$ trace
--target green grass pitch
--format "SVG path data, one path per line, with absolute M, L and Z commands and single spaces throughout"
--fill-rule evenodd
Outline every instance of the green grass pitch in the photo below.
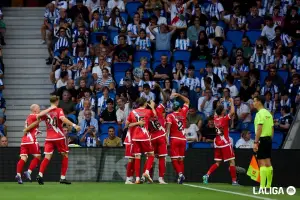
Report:
M 293 200 L 300 199 L 300 193 L 299 188 L 295 196 L 281 195 L 253 195 L 252 191 L 252 187 L 237 186 L 232 186 L 228 184 L 216 184 L 214 183 L 206 185 L 195 183 L 190 183 L 191 185 L 216 189 L 221 191 L 214 191 L 201 188 L 184 185 L 171 184 L 165 185 L 154 184 L 132 185 L 126 185 L 122 183 L 97 183 L 73 182 L 72 185 L 62 185 L 58 183 L 50 182 L 45 182 L 45 185 L 39 185 L 35 182 L 31 183 L 24 183 L 23 185 L 19 185 L 16 183 L 0 183 L 0 192 L 1 200 L 80 200 L 94 200 L 98 199 L 107 200 L 156 200 L 225 200 L 246 200 L 250 199 L 277 200 Z M 232 193 L 226 193 L 223 191 L 234 192 Z M 240 196 L 244 194 L 251 196 Z

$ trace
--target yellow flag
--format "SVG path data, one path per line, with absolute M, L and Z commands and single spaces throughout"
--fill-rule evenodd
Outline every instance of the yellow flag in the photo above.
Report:
M 251 179 L 257 182 L 260 182 L 260 178 L 259 167 L 255 156 L 253 155 L 247 172 L 248 177 L 249 175 Z

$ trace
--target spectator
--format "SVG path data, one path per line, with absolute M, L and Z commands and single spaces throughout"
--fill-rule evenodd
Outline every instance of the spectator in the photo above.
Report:
M 75 115 L 76 114 L 75 105 L 73 101 L 71 100 L 71 96 L 69 92 L 70 91 L 65 90 L 62 94 L 62 100 L 59 101 L 59 103 L 58 107 L 63 109 L 65 115 L 69 115 L 71 114 Z
M 300 75 L 298 74 L 294 74 L 292 77 L 292 83 L 291 83 L 289 88 L 289 92 L 293 107 L 296 105 L 294 105 L 296 97 L 298 94 L 299 96 L 300 86 Z
M 104 57 L 103 56 L 99 56 L 98 59 L 95 60 L 95 65 L 92 69 L 92 75 L 94 80 L 99 80 L 97 79 L 102 78 L 102 71 L 105 67 L 107 69 L 109 74 L 111 74 L 111 69 L 109 63 L 106 62 Z
M 210 143 L 214 142 L 214 137 L 215 139 L 217 132 L 216 134 L 216 130 L 214 122 L 214 117 L 213 115 L 208 117 L 207 123 L 204 127 L 202 133 L 201 131 L 202 135 L 202 141 L 205 142 L 210 142 Z
M 93 110 L 94 110 L 95 106 L 95 100 L 92 96 L 92 91 L 90 89 L 86 88 L 83 92 L 84 94 L 83 98 L 80 101 L 78 105 L 78 107 L 81 111 L 83 108 L 83 104 L 85 100 L 91 101 L 90 102 L 91 104 L 89 105 L 91 105 L 90 109 Z
M 275 67 L 271 67 L 269 70 L 269 77 L 271 80 L 273 85 L 279 86 L 278 87 L 279 91 L 283 91 L 285 87 L 285 85 L 284 81 L 281 76 L 280 77 L 277 73 L 277 69 Z
M 270 60 L 269 56 L 265 54 L 263 54 L 263 45 L 257 45 L 256 48 L 256 53 L 253 54 L 250 59 L 250 69 L 267 70 L 269 68 Z
M 219 88 L 223 87 L 222 86 L 222 83 L 218 75 L 214 73 L 213 72 L 213 65 L 211 63 L 207 63 L 206 66 L 205 71 L 206 69 L 207 74 L 203 77 L 202 76 L 201 83 L 201 87 L 203 91 L 206 89 L 205 78 L 209 77 L 211 80 L 211 88 L 214 94 Z
M 198 111 L 203 112 L 207 117 L 213 114 L 213 101 L 216 100 L 213 96 L 212 98 L 212 90 L 208 89 L 206 89 L 205 92 L 205 96 L 199 98 L 198 103 Z
M 256 90 L 256 89 L 252 84 L 251 86 L 250 81 L 248 77 L 243 77 L 245 78 L 242 78 L 241 82 L 241 86 L 239 92 L 240 97 L 243 102 L 247 102 L 250 98 L 251 100 L 251 96 Z
M 120 15 L 120 9 L 119 9 L 116 7 L 114 7 L 111 12 L 109 21 L 108 22 L 109 29 L 113 30 L 117 30 L 126 29 L 126 22 L 124 18 Z
M 110 90 L 114 90 L 115 88 L 115 83 L 113 79 L 109 73 L 109 72 L 107 68 L 103 68 L 102 71 L 102 77 L 97 80 L 96 88 L 99 92 L 100 89 L 101 91 L 103 87 L 109 87 Z
M 125 41 L 127 44 L 127 45 L 131 46 L 132 44 L 131 38 L 129 37 L 127 33 L 127 29 L 125 28 L 121 28 L 118 32 L 120 33 L 114 37 L 113 43 L 115 46 L 120 45 L 119 39 L 119 35 L 120 37 L 121 35 L 125 37 L 126 38 Z
M 114 108 L 114 104 L 113 100 L 109 98 L 106 102 L 107 106 L 100 115 L 100 123 L 116 123 L 117 121 L 116 112 Z
M 46 6 L 46 9 L 44 15 L 44 22 L 41 28 L 42 41 L 41 42 L 42 44 L 46 44 L 46 32 L 47 34 L 47 38 L 51 39 L 50 38 L 52 37 L 54 29 L 54 20 L 57 18 L 59 18 L 59 9 L 55 8 L 55 4 L 53 4 L 52 2 Z
M 276 50 L 275 48 L 275 54 L 270 57 L 270 67 L 274 67 L 278 69 L 286 70 L 287 68 L 287 58 L 286 56 L 282 54 L 282 50 L 281 48 L 277 48 Z
M 244 59 L 242 55 L 238 55 L 236 58 L 236 63 L 231 67 L 231 71 L 232 77 L 233 75 L 235 79 L 239 79 L 239 78 L 247 76 L 249 71 L 249 67 L 244 63 Z
M 75 89 L 74 81 L 71 79 L 70 78 L 67 82 L 67 85 L 59 88 L 56 93 L 56 95 L 60 97 L 61 101 L 62 99 L 63 93 L 64 91 L 68 91 L 70 94 L 73 102 L 75 102 L 77 97 L 77 91 Z
M 85 2 L 85 6 L 89 9 L 90 12 L 94 10 L 95 9 L 97 9 L 100 5 L 100 0 L 88 0 Z
M 259 16 L 265 16 L 266 12 L 266 9 L 269 9 L 267 7 L 268 1 L 264 1 L 265 3 L 264 5 L 262 2 L 262 0 L 256 0 L 256 6 L 258 9 Z
M 90 76 L 88 76 L 88 71 L 86 69 L 82 69 L 80 73 L 80 77 L 76 78 L 75 81 L 75 88 L 79 88 L 80 85 L 79 85 L 81 82 L 81 80 L 84 80 L 87 88 L 90 88 L 92 90 L 94 89 L 93 82 L 93 78 Z
M 277 27 L 274 23 L 272 18 L 268 16 L 266 18 L 265 16 L 265 21 L 266 25 L 264 27 L 262 31 L 261 36 L 266 36 L 267 38 L 270 42 L 274 40 L 276 36 L 275 32 L 275 28 Z
M 278 87 L 276 85 L 272 84 L 272 79 L 268 76 L 267 78 L 266 76 L 265 82 L 265 86 L 261 88 L 261 95 L 265 95 L 265 93 L 269 91 L 271 94 L 271 98 L 275 101 L 279 100 L 278 99 L 278 96 L 279 92 Z
M 142 97 L 146 99 L 148 100 L 146 101 L 155 101 L 155 94 L 150 91 L 150 87 L 149 84 L 144 84 L 143 87 L 143 92 L 140 93 L 140 97 Z
M 151 72 L 147 70 L 145 70 L 143 76 L 142 80 L 140 81 L 138 85 L 140 93 L 141 92 L 143 91 L 143 86 L 144 84 L 148 84 L 149 85 L 151 90 L 153 90 L 155 85 L 155 81 L 153 81 L 153 77 Z
M 236 109 L 237 119 L 239 123 L 239 128 L 237 129 L 240 129 L 243 124 L 246 124 L 251 122 L 251 115 L 249 106 L 243 102 L 241 100 L 240 96 L 236 96 L 234 100 L 235 100 L 234 102 Z
M 139 33 L 141 29 L 146 29 L 146 25 L 145 24 L 141 22 L 141 17 L 139 13 L 135 13 L 133 17 L 133 23 L 128 24 L 127 28 L 128 34 L 132 41 L 135 41 L 138 36 L 138 32 Z
M 277 26 L 275 29 L 276 39 L 280 39 L 282 42 L 282 46 L 285 47 L 290 47 L 292 48 L 294 44 L 293 43 L 292 39 L 288 34 L 284 33 L 283 34 L 283 30 L 281 26 Z
M 284 27 L 285 16 L 280 15 L 280 8 L 279 6 L 275 6 L 273 10 L 273 20 L 275 24 L 275 25 L 279 26 Z
M 226 84 L 227 82 L 226 87 L 227 88 L 230 90 L 230 96 L 234 98 L 234 97 L 238 96 L 239 92 L 236 86 L 235 84 L 234 86 L 234 77 L 230 75 L 227 75 L 226 78 Z
M 155 70 L 154 74 L 155 72 L 154 79 L 158 81 L 167 79 L 171 79 L 173 78 L 172 67 L 169 63 L 168 65 L 168 57 L 166 56 L 161 56 L 161 64 L 157 66 L 156 66 Z
M 246 24 L 246 30 L 250 30 L 261 29 L 259 30 L 263 29 L 264 25 L 264 21 L 262 17 L 260 15 L 259 17 L 259 12 L 257 7 L 255 6 L 252 7 L 252 12 L 248 15 Z
M 113 98 L 109 96 L 109 88 L 107 87 L 103 87 L 102 92 L 102 96 L 98 98 L 98 116 L 106 109 L 107 105 L 107 101 L 108 99 L 112 99 Z
M 141 29 L 139 32 L 139 36 L 137 38 L 135 43 L 136 47 L 137 52 L 138 51 L 141 50 L 146 51 L 150 51 L 151 46 L 151 42 L 149 37 L 147 37 L 146 32 L 146 30 L 145 29 Z
M 206 12 L 208 16 L 210 19 L 214 17 L 215 17 L 219 20 L 223 19 L 224 15 L 224 9 L 222 4 L 216 0 L 211 0 L 211 2 L 206 9 Z
M 111 127 L 108 128 L 108 138 L 104 139 L 103 146 L 106 147 L 122 147 L 122 142 L 121 138 L 120 138 L 116 136 L 115 135 L 115 128 L 111 126 Z
M 281 108 L 285 106 L 290 108 L 290 110 L 292 105 L 291 102 L 291 98 L 290 100 L 288 91 L 285 90 L 281 92 L 281 96 L 280 105 Z M 293 113 L 293 112 L 291 109 L 291 113 Z
M 91 72 L 92 62 L 89 57 L 89 49 L 86 45 L 86 41 L 82 38 L 78 38 L 77 46 L 73 48 L 73 56 L 75 57 L 74 62 L 74 64 L 79 64 L 79 62 L 82 62 L 83 64 L 83 68 L 87 70 L 89 71 L 87 72 Z
M 128 98 L 129 101 L 134 101 L 139 97 L 139 93 L 138 88 L 133 86 L 132 81 L 130 78 L 125 78 L 124 81 L 124 85 L 117 88 L 116 99 L 121 98 L 119 97 L 124 97 Z
M 175 66 L 172 71 L 173 72 L 173 76 L 175 81 L 179 81 L 179 82 L 183 80 L 181 79 L 185 76 L 186 70 L 186 68 L 184 64 L 183 60 L 177 60 Z
M 125 6 L 123 0 L 109 0 L 108 2 L 108 6 L 107 6 L 109 10 L 110 13 L 116 6 L 121 12 L 123 12 L 125 11 Z
M 155 6 L 153 9 L 153 13 L 154 15 L 157 19 L 157 25 L 166 24 L 167 24 L 167 19 L 163 16 L 161 16 L 162 4 L 161 1 L 156 1 Z M 147 1 L 146 6 L 146 10 L 147 8 L 147 3 L 152 1 Z M 154 24 L 151 23 L 152 27 Z M 161 5 L 159 5 L 160 3 Z
M 57 82 L 56 84 L 56 88 L 58 89 L 62 87 L 67 85 L 67 81 L 69 80 L 69 76 L 67 71 L 63 71 L 62 73 L 61 71 L 60 78 Z
M 120 45 L 116 46 L 114 53 L 114 62 L 125 62 L 132 63 L 133 59 L 133 48 L 127 44 L 126 43 L 126 37 L 123 35 L 119 35 L 119 44 Z
M 276 109 L 276 104 L 272 97 L 272 93 L 270 91 L 266 91 L 264 95 L 265 96 L 265 100 L 264 107 L 268 110 L 269 110 L 272 115 L 274 115 L 274 113 Z
M 2 136 L 0 139 L 0 147 L 8 147 L 8 140 L 6 136 Z
M 275 124 L 274 124 L 276 129 L 284 133 L 285 134 L 284 137 L 285 138 L 288 133 L 289 130 L 291 125 L 292 125 L 293 119 L 292 115 L 290 113 L 290 108 L 287 106 L 283 106 L 281 109 L 281 118 L 280 116 L 279 120 L 275 120 Z M 285 141 L 284 138 L 283 141 Z
M 81 137 L 80 141 L 81 143 L 85 143 L 85 146 L 90 147 L 95 147 L 100 145 L 100 141 L 97 137 L 96 135 L 98 132 L 98 123 L 96 119 L 91 117 L 91 112 L 90 110 L 86 110 L 84 114 L 85 118 L 85 120 L 82 120 L 80 124 L 81 130 L 79 134 Z
M 76 91 L 77 95 L 77 99 L 82 99 L 84 96 L 84 91 L 89 88 L 86 87 L 86 81 L 85 80 L 81 80 L 80 82 L 80 86 Z
M 189 125 L 193 125 L 193 124 L 197 126 L 199 131 L 200 129 L 201 131 L 202 125 L 204 121 L 200 115 L 200 114 L 197 113 L 197 108 L 193 107 L 192 106 L 189 110 L 187 117 L 187 122 Z M 201 139 L 200 137 L 198 141 L 202 140 Z
M 85 6 L 83 4 L 83 0 L 76 0 L 76 5 L 75 5 L 70 9 L 68 13 L 70 17 L 73 21 L 77 18 L 78 18 L 78 17 L 83 19 L 86 23 L 89 23 L 89 9 Z
M 179 32 L 179 36 L 176 40 L 175 43 L 175 47 L 174 51 L 177 50 L 186 50 L 190 51 L 192 50 L 190 41 L 185 32 L 186 31 L 181 31 Z
M 248 149 L 252 149 L 254 144 L 254 140 L 252 139 L 251 138 L 251 132 L 247 130 L 243 130 L 241 134 L 241 138 L 237 141 L 235 147 L 237 148 Z
M 147 70 L 151 72 L 153 71 L 151 69 L 147 67 L 148 60 L 149 59 L 145 57 L 141 57 L 140 60 L 140 67 L 135 68 L 133 71 L 134 80 L 137 82 L 140 82 L 143 77 L 143 75 L 146 69 Z
M 60 55 L 54 57 L 52 65 L 52 72 L 50 74 L 50 79 L 54 84 L 55 71 L 57 76 L 58 77 L 59 77 L 61 70 L 59 73 L 57 72 L 56 71 L 61 68 L 61 65 L 64 64 L 68 67 L 73 65 L 72 59 L 68 56 L 69 51 L 67 47 L 62 47 L 59 49 Z
M 53 79 L 51 80 L 54 84 L 54 82 L 58 82 L 58 81 L 61 77 L 62 72 L 67 72 L 68 78 L 72 79 L 70 78 L 72 78 L 72 73 L 70 69 L 69 71 L 67 64 L 69 64 L 64 61 L 62 61 L 59 69 L 57 69 L 54 73 L 54 74 L 52 72 L 50 76 L 52 77 L 49 79 Z M 52 75 L 54 75 L 54 76 L 53 78 Z
M 223 65 L 221 65 L 220 60 L 221 59 L 217 56 L 214 56 L 213 59 L 212 64 L 213 62 L 213 73 L 217 75 L 218 75 L 218 76 L 222 82 L 225 82 L 225 78 L 228 73 L 227 68 Z
M 242 39 L 242 47 L 241 47 L 243 51 L 243 57 L 248 61 L 251 57 L 253 54 L 253 46 L 252 48 L 251 43 L 249 37 L 245 36 Z
M 244 30 L 245 28 L 246 23 L 246 19 L 245 16 L 241 15 L 241 9 L 239 5 L 237 5 L 233 7 L 234 14 L 232 15 L 228 15 L 224 16 L 225 22 L 227 22 L 229 25 L 233 20 L 237 27 L 237 30 Z
M 201 134 L 200 134 L 198 126 L 195 124 L 187 124 L 186 128 L 184 130 L 186 138 L 188 143 L 197 142 L 201 140 Z
M 223 106 L 226 111 L 226 113 L 229 113 L 230 108 L 231 104 L 230 99 L 230 92 L 229 88 L 223 88 L 223 95 L 221 99 L 220 99 L 218 103 L 220 103 L 222 106 L 223 104 Z
M 292 6 L 290 11 L 286 16 L 284 24 L 285 24 L 285 29 L 290 36 L 297 38 L 299 38 L 299 34 L 300 30 L 299 26 L 300 22 L 300 17 L 297 10 L 299 8 L 293 7 Z
M 130 106 L 128 102 L 126 102 L 126 98 L 119 98 L 117 101 L 118 108 L 116 112 L 117 122 L 120 125 L 126 124 L 125 123 L 127 119 L 127 115 L 128 116 L 131 109 L 130 110 Z
M 166 50 L 170 51 L 171 49 L 171 40 L 172 36 L 175 32 L 176 31 L 176 27 L 169 26 L 165 24 L 161 24 L 160 26 L 159 24 L 159 32 L 155 32 L 154 29 L 158 27 L 158 25 L 152 26 L 149 27 L 149 31 L 155 36 L 156 45 L 156 50 Z M 169 30 L 170 28 L 170 32 Z
M 84 114 L 86 110 L 90 110 L 91 106 L 91 102 L 89 100 L 85 100 L 83 103 L 83 109 L 81 110 L 80 111 L 78 115 L 78 124 L 80 124 L 82 120 L 85 120 L 85 118 Z M 94 118 L 95 118 L 95 112 L 91 110 L 91 117 Z
M 93 13 L 93 20 L 90 24 L 90 31 L 91 33 L 95 32 L 99 32 L 104 31 L 104 29 L 106 25 L 106 24 L 103 18 L 100 18 L 100 15 L 98 10 L 95 10 Z
M 180 83 L 181 83 L 181 85 L 189 87 L 190 90 L 198 93 L 200 92 L 200 81 L 198 77 L 195 77 L 195 67 L 192 65 L 190 65 L 188 69 L 188 71 L 187 75 L 183 77 Z
M 196 43 L 198 39 L 198 35 L 201 33 L 199 32 L 205 30 L 205 28 L 204 27 L 200 25 L 200 19 L 199 17 L 195 17 L 193 22 L 194 24 L 193 26 L 189 26 L 189 28 L 187 30 L 187 36 L 191 42 L 192 46 L 196 46 Z

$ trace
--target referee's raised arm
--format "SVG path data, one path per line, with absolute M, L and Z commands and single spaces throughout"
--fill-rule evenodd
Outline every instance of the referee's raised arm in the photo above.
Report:
M 257 157 L 260 169 L 260 188 L 270 188 L 272 183 L 273 174 L 273 170 L 271 162 L 272 140 L 274 132 L 274 126 L 272 114 L 267 110 L 264 107 L 265 100 L 264 96 L 259 96 L 254 98 L 254 102 L 253 104 L 257 111 L 254 122 L 255 128 L 255 135 L 256 133 L 255 140 L 253 150 L 257 153 Z

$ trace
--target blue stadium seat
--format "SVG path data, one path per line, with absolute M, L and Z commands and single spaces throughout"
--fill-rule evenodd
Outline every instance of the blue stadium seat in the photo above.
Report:
M 199 73 L 201 72 L 199 70 L 195 70 L 195 77 L 198 77 L 200 81 L 201 81 L 201 80 L 203 76 L 204 75 Z
M 241 138 L 241 133 L 237 131 L 230 131 L 229 135 L 233 140 L 234 144 L 232 145 L 235 145 L 237 141 Z
M 148 58 L 147 59 L 149 63 L 151 59 L 151 53 L 148 51 L 136 51 L 134 55 L 134 61 L 138 61 L 139 63 L 140 59 L 140 58 L 144 57 Z
M 279 119 L 281 117 L 281 113 L 279 112 L 275 112 L 274 115 L 274 119 Z
M 126 3 L 126 7 L 125 5 L 126 10 L 130 17 L 133 17 L 134 15 L 134 13 L 136 13 L 139 6 L 143 6 L 141 5 L 143 4 L 138 1 L 133 1 L 135 2 L 130 2 Z
M 121 62 L 117 63 L 114 63 L 113 67 L 114 71 L 114 73 L 117 72 L 124 72 L 132 67 L 132 65 L 126 62 Z
M 174 61 L 181 60 L 189 62 L 190 61 L 191 53 L 190 51 L 182 50 L 178 50 L 174 52 L 173 55 L 173 59 Z
M 206 67 L 207 61 L 205 60 L 195 60 L 194 62 L 193 60 L 191 64 L 195 67 L 195 71 L 199 71 L 200 69 L 204 69 Z
M 244 33 L 242 31 L 230 30 L 227 33 L 226 38 L 232 42 L 237 48 L 241 46 L 242 42 L 242 40 Z
M 213 147 L 213 143 L 203 142 L 195 142 L 193 143 L 192 144 L 192 148 L 212 148 Z
M 255 128 L 254 123 L 249 123 L 248 126 L 248 130 L 251 132 L 255 132 Z
M 231 41 L 227 40 L 225 40 L 222 45 L 224 45 L 222 46 L 226 49 L 228 57 L 229 56 L 231 56 L 233 47 L 233 43 Z
M 161 64 L 161 62 L 159 61 L 154 61 L 152 62 L 152 66 L 153 72 L 157 66 Z
M 173 80 L 172 83 L 173 85 L 173 89 L 177 90 L 175 91 L 178 92 L 179 87 L 179 83 L 177 81 Z
M 260 73 L 260 82 L 261 86 L 264 86 L 265 84 L 265 79 L 268 75 L 268 71 L 264 70 L 261 70 Z
M 235 79 L 234 84 L 237 88 L 239 90 L 240 90 L 241 84 L 240 78 L 239 80 Z
M 99 42 L 97 39 L 98 36 L 102 36 L 103 35 L 108 36 L 107 32 L 95 32 L 91 33 L 91 43 L 94 44 L 98 44 Z
M 67 115 L 67 118 L 73 122 L 73 123 L 77 124 L 77 118 L 74 114 L 71 114 Z
M 168 60 L 170 63 L 171 57 L 171 52 L 166 50 L 156 50 L 155 52 L 154 50 L 153 57 L 154 61 L 159 61 L 161 60 L 161 56 L 168 56 Z
M 283 133 L 279 132 L 274 132 L 274 135 L 272 145 L 272 149 L 279 149 L 281 145 L 284 141 L 283 140 Z
M 108 135 L 106 132 L 105 134 L 101 134 L 99 138 L 100 140 L 101 145 L 103 145 L 104 140 L 108 137 Z
M 99 129 L 100 135 L 105 134 L 109 133 L 108 132 L 108 128 L 111 126 L 115 128 L 115 135 L 118 135 L 118 124 L 116 123 L 103 123 L 102 125 L 101 123 Z
M 281 77 L 283 79 L 284 83 L 286 83 L 289 75 L 289 72 L 284 70 L 278 70 L 278 73 L 277 73 L 279 77 Z
M 122 16 L 127 23 L 128 20 L 128 13 L 126 12 L 120 12 L 121 18 Z
M 119 34 L 117 30 L 110 30 L 109 33 L 109 39 L 111 42 L 112 44 L 116 35 L 117 36 Z
M 255 45 L 256 41 L 261 35 L 261 30 L 250 30 L 246 32 L 245 35 L 246 36 L 248 37 L 252 45 Z
M 114 72 L 114 78 L 117 84 L 119 84 L 121 79 L 124 77 L 124 72 Z

